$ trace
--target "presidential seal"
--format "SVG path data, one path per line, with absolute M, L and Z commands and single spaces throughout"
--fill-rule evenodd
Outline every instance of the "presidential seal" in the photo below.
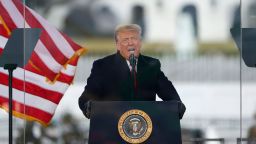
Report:
M 150 118 L 145 112 L 140 110 L 134 109 L 135 110 L 130 110 L 124 113 L 120 118 L 118 124 L 118 129 L 119 133 L 123 140 L 124 140 L 129 143 L 136 144 L 141 143 L 145 141 L 150 137 L 152 130 L 152 122 Z

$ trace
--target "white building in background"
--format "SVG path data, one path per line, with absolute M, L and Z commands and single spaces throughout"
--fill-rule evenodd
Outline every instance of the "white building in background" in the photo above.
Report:
M 145 30 L 145 33 L 144 37 L 146 41 L 175 41 L 178 34 L 183 31 L 179 25 L 180 21 L 184 21 L 183 15 L 190 16 L 190 23 L 192 26 L 194 35 L 201 41 L 206 42 L 222 42 L 227 41 L 230 37 L 229 29 L 231 27 L 235 17 L 235 12 L 238 8 L 240 1 L 238 0 L 224 0 L 226 1 L 218 0 L 97 0 L 92 5 L 92 9 L 97 10 L 108 8 L 115 16 L 119 23 L 138 23 L 142 24 Z
M 95 29 L 97 34 L 106 33 L 112 34 L 115 26 L 121 23 L 140 23 L 144 28 L 145 32 L 144 37 L 146 41 L 159 42 L 165 41 L 166 42 L 172 42 L 176 40 L 176 36 L 183 31 L 179 25 L 184 19 L 183 17 L 189 16 L 191 26 L 196 39 L 202 42 L 224 42 L 230 39 L 230 29 L 236 18 L 236 22 L 240 21 L 239 11 L 240 0 L 165 0 L 71 0 L 73 1 L 68 1 L 61 4 L 52 5 L 50 10 L 47 11 L 47 19 L 56 26 L 60 28 L 64 28 L 66 18 L 72 10 L 80 8 L 82 10 L 75 15 L 77 17 L 76 21 L 90 21 L 81 15 L 89 15 L 93 18 L 94 22 L 89 24 L 88 30 Z M 255 19 L 256 11 L 256 4 L 255 0 L 242 0 L 242 23 L 243 27 L 256 27 Z M 81 23 L 80 27 L 77 25 L 74 26 L 78 28 L 80 30 L 87 26 Z
M 68 1 L 62 4 L 52 5 L 51 9 L 47 11 L 47 19 L 56 26 L 63 29 L 65 23 L 65 19 L 72 10 L 80 8 L 82 9 L 79 14 L 77 21 L 89 21 L 81 15 L 92 15 L 94 22 L 89 29 L 92 28 L 96 30 L 97 34 L 107 32 L 112 32 L 116 24 L 125 23 L 141 23 L 145 30 L 144 37 L 146 41 L 159 42 L 172 42 L 176 40 L 176 36 L 182 31 L 178 24 L 184 20 L 183 15 L 190 16 L 190 23 L 196 37 L 199 41 L 206 42 L 224 42 L 230 39 L 230 34 L 229 30 L 233 23 L 235 17 L 240 18 L 236 12 L 239 11 L 240 0 L 76 0 L 72 1 Z M 253 8 L 251 3 L 255 3 L 254 0 L 246 0 L 246 3 L 242 1 L 245 5 L 242 7 L 244 14 L 253 13 Z M 81 23 L 79 30 L 86 26 Z

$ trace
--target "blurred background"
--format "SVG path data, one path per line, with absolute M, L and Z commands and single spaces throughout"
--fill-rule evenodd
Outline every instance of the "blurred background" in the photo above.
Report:
M 142 53 L 148 55 L 158 58 L 161 62 L 161 68 L 169 79 L 172 81 L 187 109 L 186 113 L 181 121 L 183 144 L 236 144 L 239 137 L 246 138 L 250 135 L 255 135 L 256 131 L 254 127 L 254 134 L 250 133 L 256 123 L 255 119 L 256 117 L 256 81 L 255 68 L 247 67 L 240 56 L 239 50 L 232 39 L 230 32 L 230 27 L 245 28 L 251 28 L 256 27 L 256 1 L 252 0 L 171 0 L 67 0 L 24 0 L 25 4 L 33 9 L 60 30 L 68 35 L 79 44 L 88 48 L 88 53 L 80 57 L 74 82 L 69 88 L 60 102 L 50 126 L 44 127 L 36 123 L 30 122 L 15 118 L 14 123 L 14 139 L 15 143 L 43 144 L 58 143 L 77 144 L 86 143 L 88 139 L 89 127 L 90 121 L 83 115 L 78 106 L 78 98 L 82 93 L 88 77 L 91 71 L 93 61 L 97 59 L 116 52 L 115 43 L 113 37 L 114 28 L 119 24 L 128 23 L 135 23 L 141 25 L 143 32 L 143 44 Z M 0 144 L 4 144 L 8 143 L 8 113 L 0 110 Z M 247 143 L 246 140 L 242 143 Z

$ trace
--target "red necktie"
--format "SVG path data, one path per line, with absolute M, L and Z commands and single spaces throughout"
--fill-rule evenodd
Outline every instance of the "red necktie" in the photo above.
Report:
M 137 87 L 137 82 L 136 75 L 136 71 L 134 69 L 133 73 L 134 79 L 134 88 L 136 91 Z

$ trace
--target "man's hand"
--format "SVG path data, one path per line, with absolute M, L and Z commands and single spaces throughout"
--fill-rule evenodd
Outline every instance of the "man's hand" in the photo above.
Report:
M 179 115 L 179 119 L 182 119 L 183 116 L 186 110 L 186 109 L 185 105 L 181 102 L 178 103 Z
M 89 119 L 90 119 L 91 111 L 91 101 L 88 101 L 85 105 L 85 107 L 83 113 L 85 116 L 86 117 Z

